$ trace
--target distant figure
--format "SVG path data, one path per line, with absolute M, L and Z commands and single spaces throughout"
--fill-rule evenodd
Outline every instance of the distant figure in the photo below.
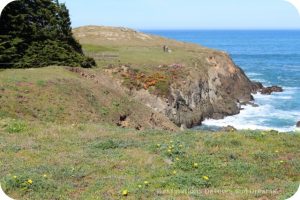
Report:
M 166 45 L 163 46 L 163 51 L 166 52 Z
M 163 47 L 163 51 L 165 52 L 169 52 L 169 47 L 165 45 Z

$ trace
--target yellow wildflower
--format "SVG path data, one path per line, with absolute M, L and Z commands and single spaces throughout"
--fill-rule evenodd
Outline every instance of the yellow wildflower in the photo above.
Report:
M 123 190 L 122 193 L 123 196 L 127 196 L 128 194 L 128 190 Z
M 148 181 L 144 181 L 145 186 L 146 185 L 149 185 L 149 182 Z
M 138 185 L 138 188 L 142 188 L 142 185 Z
M 201 177 L 205 180 L 209 180 L 209 178 L 210 177 L 206 176 Z
M 196 168 L 198 167 L 198 163 L 194 163 L 193 165 L 195 169 Z
M 177 156 L 176 159 L 176 161 L 179 161 L 180 160 Z
M 16 177 L 18 176 L 13 176 L 14 179 L 18 178 Z
M 46 178 L 47 176 L 47 174 L 44 174 L 43 177 Z
M 30 184 L 34 183 L 33 182 L 30 178 L 27 182 Z

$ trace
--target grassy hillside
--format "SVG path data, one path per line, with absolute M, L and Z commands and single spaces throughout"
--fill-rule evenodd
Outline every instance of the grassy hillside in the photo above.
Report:
M 207 66 L 206 58 L 218 52 L 213 50 L 193 44 L 176 41 L 152 35 L 147 35 L 143 33 L 137 32 L 131 29 L 108 27 L 99 27 L 88 26 L 74 29 L 74 35 L 80 42 L 83 46 L 84 52 L 95 59 L 99 67 L 103 67 L 112 66 L 116 67 L 120 65 L 130 65 L 130 67 L 134 68 L 146 73 L 155 72 L 159 66 L 177 64 L 183 64 L 187 69 L 191 68 L 199 70 L 205 70 Z M 163 53 L 163 45 L 167 45 L 172 52 L 168 53 Z
M 46 67 L 48 68 L 28 69 L 17 69 L 7 70 L 0 72 L 0 117 L 20 118 L 28 121 L 53 122 L 60 124 L 92 122 L 99 122 L 114 125 L 120 123 L 121 116 L 126 116 L 130 117 L 132 127 L 152 128 L 152 125 L 148 122 L 153 112 L 147 107 L 135 101 L 127 95 L 123 88 L 118 85 L 117 81 L 104 74 L 101 70 L 95 69 L 86 70 L 80 69 L 76 69 L 72 73 L 71 68 L 63 67 Z M 171 129 L 177 128 L 165 117 L 155 112 L 156 118 L 160 120 L 161 126 Z
M 127 29 L 102 28 L 100 32 L 93 27 L 87 27 L 74 30 L 75 36 L 80 40 L 86 53 L 96 59 L 99 68 L 87 69 L 54 66 L 36 69 L 10 69 L 0 71 L 0 182 L 6 193 L 16 199 L 104 199 L 212 199 L 256 199 L 265 200 L 284 199 L 295 193 L 300 181 L 300 133 L 286 133 L 251 131 L 244 131 L 225 133 L 221 132 L 179 131 L 177 127 L 165 116 L 134 98 L 130 87 L 141 87 L 152 93 L 163 96 L 167 91 L 169 82 L 184 83 L 187 71 L 192 68 L 200 74 L 206 70 L 208 57 L 217 52 L 202 47 L 153 36 L 149 36 Z M 173 53 L 164 53 L 161 45 L 168 45 Z M 143 92 L 139 98 L 149 98 L 149 93 Z M 154 103 L 160 104 L 153 98 Z
M 42 125 L 19 120 L 1 119 L 0 130 L 1 183 L 7 193 L 17 199 L 161 199 L 284 199 L 294 194 L 299 184 L 300 154 L 299 150 L 300 134 L 285 134 L 273 132 L 263 132 L 247 131 L 227 133 L 215 133 L 191 131 L 179 133 L 175 133 L 156 131 L 138 131 L 118 128 L 96 124 L 82 124 L 62 125 L 50 124 Z M 128 190 L 127 196 L 121 194 Z M 222 189 L 226 193 L 219 193 Z

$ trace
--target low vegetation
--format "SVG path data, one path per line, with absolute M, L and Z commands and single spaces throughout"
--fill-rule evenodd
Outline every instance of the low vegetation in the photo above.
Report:
M 49 68 L 31 69 L 12 69 L 0 72 L 0 116 L 5 117 L 10 117 L 32 121 L 52 122 L 61 123 L 74 123 L 94 121 L 95 122 L 106 122 L 111 124 L 116 123 L 120 115 L 126 114 L 132 103 L 130 103 L 124 94 L 117 94 L 117 91 L 113 91 L 109 88 L 103 86 L 104 82 L 102 78 L 102 84 L 97 84 L 95 80 L 82 78 L 79 74 L 70 71 L 69 68 L 55 67 L 47 67 Z M 17 122 L 15 126 L 9 129 L 15 128 L 19 129 Z M 89 72 L 97 75 L 97 70 Z
M 0 117 L 7 117 L 45 123 L 51 122 L 61 124 L 84 123 L 90 122 L 122 126 L 140 129 L 151 128 L 159 128 L 159 123 L 165 122 L 168 130 L 178 128 L 165 117 L 153 112 L 150 108 L 136 101 L 128 94 L 117 80 L 104 73 L 102 69 L 88 69 L 52 66 L 50 67 L 30 69 L 7 69 L 0 72 Z M 159 118 L 151 124 L 149 122 L 155 116 Z M 13 127 L 18 129 L 21 127 Z
M 49 123 L 43 124 L 25 121 L 17 121 L 10 118 L 1 118 L 0 123 L 0 132 L 1 182 L 5 192 L 15 199 L 166 199 L 174 198 L 183 199 L 285 199 L 295 193 L 299 183 L 300 154 L 299 150 L 300 134 L 270 132 L 244 131 L 227 133 L 217 132 L 213 133 L 209 132 L 189 131 L 178 133 L 165 132 L 152 130 L 139 131 L 124 129 L 92 123 L 84 124 L 79 123 L 60 125 Z

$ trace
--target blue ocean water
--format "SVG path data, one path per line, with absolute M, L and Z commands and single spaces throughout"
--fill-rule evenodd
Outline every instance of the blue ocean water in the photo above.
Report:
M 233 59 L 235 63 L 243 69 L 251 80 L 260 81 L 266 86 L 278 85 L 284 87 L 284 92 L 274 94 L 270 96 L 266 96 L 258 94 L 254 95 L 255 101 L 260 107 L 245 106 L 239 115 L 227 117 L 221 120 L 213 120 L 209 119 L 203 122 L 204 126 L 218 127 L 231 125 L 239 129 L 258 129 L 267 130 L 272 129 L 280 131 L 291 131 L 295 130 L 297 121 L 300 121 L 300 31 L 294 30 L 282 31 L 200 31 L 143 31 L 145 32 L 187 42 L 196 43 L 208 47 L 225 51 L 229 53 Z

